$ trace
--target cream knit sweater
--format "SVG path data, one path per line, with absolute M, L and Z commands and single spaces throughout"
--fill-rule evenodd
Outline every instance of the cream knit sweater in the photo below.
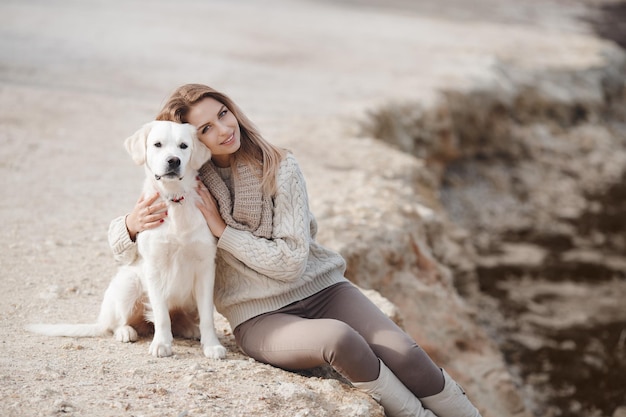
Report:
M 227 318 L 232 329 L 250 318 L 275 310 L 314 294 L 327 287 L 344 281 L 345 261 L 339 254 L 322 246 L 315 241 L 317 224 L 309 208 L 305 181 L 295 157 L 289 154 L 281 163 L 277 178 L 277 193 L 273 198 L 272 234 L 270 239 L 258 237 L 252 233 L 227 226 L 218 243 L 215 291 L 214 297 L 217 310 Z M 108 237 L 116 261 L 122 264 L 134 263 L 139 256 L 136 244 L 130 239 L 125 224 L 125 215 L 111 221 Z

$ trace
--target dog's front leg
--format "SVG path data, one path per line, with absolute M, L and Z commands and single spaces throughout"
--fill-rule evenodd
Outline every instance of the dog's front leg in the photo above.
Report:
M 227 352 L 225 348 L 221 345 L 215 331 L 214 322 L 214 314 L 213 295 L 215 275 L 215 266 L 212 262 L 211 265 L 207 265 L 198 269 L 195 282 L 196 290 L 196 299 L 200 322 L 199 324 L 201 335 L 201 343 L 205 356 L 212 359 L 221 359 L 225 357 Z
M 164 357 L 172 355 L 172 347 L 173 337 L 171 329 L 171 319 L 169 313 L 168 303 L 163 290 L 161 277 L 159 273 L 155 271 L 151 271 L 147 274 L 147 278 L 148 293 L 153 315 L 153 319 L 155 331 L 154 336 L 149 349 L 150 354 L 156 357 Z

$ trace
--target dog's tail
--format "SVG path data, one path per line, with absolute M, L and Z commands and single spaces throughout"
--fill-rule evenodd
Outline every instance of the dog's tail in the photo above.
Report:
M 48 336 L 77 337 L 92 337 L 103 336 L 110 333 L 108 329 L 97 323 L 91 324 L 31 324 L 26 326 L 26 330 L 31 332 Z

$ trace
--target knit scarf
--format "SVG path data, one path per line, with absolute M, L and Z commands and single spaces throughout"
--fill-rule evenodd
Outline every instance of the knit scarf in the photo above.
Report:
M 261 184 L 262 168 L 239 163 L 233 169 L 233 194 L 217 172 L 213 163 L 210 160 L 199 169 L 199 176 L 217 201 L 220 214 L 227 225 L 235 229 L 250 232 L 256 236 L 268 239 L 272 237 L 273 204 L 271 197 L 263 195 Z

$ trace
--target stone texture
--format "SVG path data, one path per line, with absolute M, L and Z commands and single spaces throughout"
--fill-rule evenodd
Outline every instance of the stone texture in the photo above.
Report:
M 435 257 L 450 268 L 454 276 L 477 282 L 477 286 L 457 286 L 478 309 L 480 321 L 493 328 L 511 368 L 521 375 L 529 393 L 524 395 L 536 415 L 555 416 L 566 410 L 574 415 L 608 415 L 623 402 L 624 388 L 623 336 L 626 311 L 623 307 L 625 267 L 624 246 L 624 179 L 626 175 L 626 130 L 623 123 L 626 112 L 626 54 L 617 48 L 605 51 L 605 65 L 585 70 L 534 72 L 502 68 L 501 77 L 490 86 L 467 92 L 447 92 L 437 107 L 429 108 L 404 104 L 382 108 L 365 127 L 375 135 L 424 160 L 440 174 L 435 180 L 449 219 L 467 232 L 456 246 L 466 248 L 463 267 L 443 257 Z M 597 385 L 596 378 L 607 379 L 607 384 Z

